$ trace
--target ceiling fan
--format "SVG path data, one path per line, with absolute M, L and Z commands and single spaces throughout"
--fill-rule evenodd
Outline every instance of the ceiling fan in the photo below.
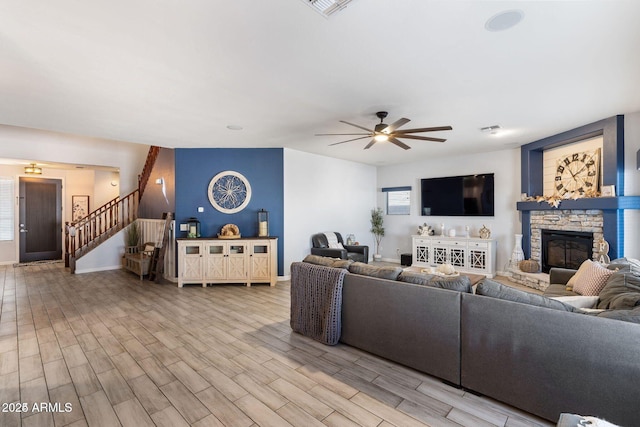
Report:
M 377 142 L 383 142 L 388 141 L 403 149 L 407 150 L 412 148 L 401 141 L 397 138 L 401 138 L 438 142 L 444 142 L 446 139 L 414 135 L 414 133 L 431 132 L 437 131 L 452 130 L 452 126 L 446 126 L 397 130 L 411 120 L 406 118 L 402 118 L 389 125 L 382 122 L 389 114 L 385 111 L 376 112 L 376 116 L 380 119 L 380 123 L 375 125 L 374 129 L 372 130 L 362 126 L 341 120 L 340 122 L 359 128 L 368 132 L 366 133 L 325 134 L 316 134 L 316 136 L 341 135 L 363 135 L 356 138 L 330 144 L 331 146 L 368 138 L 373 138 L 363 149 L 369 149 Z

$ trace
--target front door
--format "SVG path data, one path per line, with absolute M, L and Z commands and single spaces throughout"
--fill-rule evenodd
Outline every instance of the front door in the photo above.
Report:
M 61 180 L 55 179 L 21 177 L 19 181 L 19 206 L 20 262 L 27 262 L 43 260 L 57 260 L 62 258 L 62 201 L 61 193 L 62 185 Z

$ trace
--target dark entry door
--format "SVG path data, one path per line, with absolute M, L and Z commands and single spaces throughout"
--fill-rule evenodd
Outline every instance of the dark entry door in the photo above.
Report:
M 26 262 L 44 260 L 57 260 L 62 258 L 62 227 L 61 180 L 53 179 L 21 177 L 19 185 L 20 191 L 19 206 L 20 262 Z

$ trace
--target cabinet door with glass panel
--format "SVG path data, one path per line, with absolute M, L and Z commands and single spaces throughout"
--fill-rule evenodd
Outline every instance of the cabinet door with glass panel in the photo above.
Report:
M 178 267 L 179 271 L 179 281 L 178 281 L 180 288 L 186 282 L 198 282 L 198 283 L 202 282 L 203 270 L 203 257 L 204 247 L 203 243 L 199 242 L 179 241 L 179 263 Z
M 272 269 L 271 264 L 271 243 L 266 239 L 264 242 L 260 241 L 251 243 L 250 248 L 250 280 L 254 282 L 271 282 Z
M 229 281 L 238 280 L 243 281 L 247 279 L 247 262 L 248 244 L 245 240 L 240 242 L 226 242 L 227 252 L 227 275 L 226 279 Z
M 209 280 L 226 280 L 227 273 L 226 242 L 216 241 L 208 241 L 205 245 L 206 258 L 205 259 L 205 277 Z

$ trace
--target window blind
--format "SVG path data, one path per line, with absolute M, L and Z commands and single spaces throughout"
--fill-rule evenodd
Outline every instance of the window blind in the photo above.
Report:
M 14 179 L 10 177 L 0 177 L 0 241 L 9 241 L 14 240 Z

